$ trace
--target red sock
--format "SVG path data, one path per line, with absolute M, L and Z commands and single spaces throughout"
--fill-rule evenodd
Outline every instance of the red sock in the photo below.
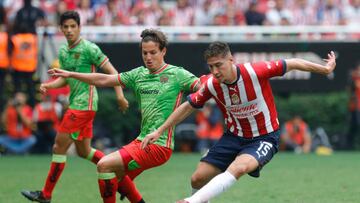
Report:
M 53 157 L 48 175 L 46 180 L 45 185 L 42 191 L 45 198 L 51 198 L 53 190 L 64 169 L 66 161 L 66 156 L 64 155 L 53 155 Z
M 140 194 L 135 185 L 133 181 L 127 175 L 125 176 L 124 176 L 122 180 L 118 182 L 118 191 L 122 194 L 126 196 L 128 200 L 132 203 L 138 203 L 142 198 L 141 194 Z
M 104 173 L 99 173 L 99 177 L 98 181 L 100 193 L 101 193 L 101 197 L 103 198 L 103 203 L 116 203 L 116 199 L 117 183 L 117 177 L 112 173 L 108 173 L 106 174 L 111 174 L 111 176 L 103 177 Z
M 94 150 L 95 150 L 92 157 L 91 158 L 91 162 L 94 162 L 92 163 L 97 164 L 100 159 L 104 156 L 104 153 L 103 152 L 99 150 L 93 149 Z

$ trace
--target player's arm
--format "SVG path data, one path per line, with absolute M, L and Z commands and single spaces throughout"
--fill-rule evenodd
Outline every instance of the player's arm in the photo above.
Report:
M 325 75 L 329 74 L 335 69 L 336 63 L 336 58 L 335 54 L 332 50 L 328 55 L 328 59 L 323 59 L 326 63 L 326 65 L 323 65 L 311 62 L 303 59 L 295 58 L 291 59 L 287 59 L 285 60 L 287 68 L 287 72 L 293 70 L 297 70 L 311 72 L 317 73 Z
M 191 114 L 194 110 L 194 109 L 188 101 L 186 101 L 175 110 L 159 128 L 146 136 L 145 137 L 141 144 L 142 149 L 146 148 L 147 145 L 155 142 L 161 135 L 165 130 L 177 124 L 182 121 Z
M 40 92 L 44 94 L 46 93 L 48 89 L 54 89 L 62 87 L 66 85 L 67 83 L 65 79 L 65 78 L 60 77 L 56 79 L 55 80 L 50 82 L 44 83 L 41 84 L 39 90 L 40 88 Z
M 68 71 L 60 69 L 52 69 L 47 72 L 51 75 L 65 78 L 73 78 L 89 84 L 101 87 L 111 87 L 120 85 L 117 79 L 118 75 L 111 75 L 99 73 L 81 73 Z
M 127 110 L 129 105 L 128 102 L 125 97 L 123 93 L 123 91 L 120 85 L 116 86 L 114 86 L 114 88 L 117 98 L 117 100 L 120 110 L 124 112 Z M 108 62 L 102 66 L 103 71 L 106 73 L 114 75 L 117 75 L 118 73 L 117 71 L 110 62 Z

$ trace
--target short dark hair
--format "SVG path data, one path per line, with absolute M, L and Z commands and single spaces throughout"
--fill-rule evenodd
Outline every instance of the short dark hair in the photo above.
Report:
M 69 19 L 71 19 L 75 20 L 78 26 L 80 26 L 80 17 L 77 11 L 68 11 L 64 12 L 62 15 L 61 13 L 59 25 L 62 26 L 65 21 Z
M 214 57 L 218 56 L 225 57 L 227 54 L 231 53 L 230 50 L 230 49 L 227 43 L 218 41 L 214 41 L 216 42 L 211 43 L 205 51 L 204 54 L 204 59 L 207 60 L 212 57 Z
M 141 35 L 140 35 L 142 39 L 140 44 L 140 48 L 143 42 L 147 42 L 151 41 L 155 42 L 159 44 L 159 49 L 162 50 L 166 47 L 167 47 L 168 43 L 167 38 L 164 33 L 159 30 L 153 29 L 146 29 L 142 31 Z

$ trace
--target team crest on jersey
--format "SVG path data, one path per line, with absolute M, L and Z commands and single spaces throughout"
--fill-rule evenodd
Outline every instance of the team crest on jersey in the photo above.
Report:
M 80 55 L 80 53 L 75 53 L 74 56 L 75 59 L 79 59 Z
M 240 102 L 240 100 L 237 94 L 233 94 L 232 96 L 231 94 L 231 100 L 233 104 L 239 104 Z
M 160 82 L 163 83 L 167 83 L 169 79 L 170 78 L 166 75 L 162 75 L 160 78 Z

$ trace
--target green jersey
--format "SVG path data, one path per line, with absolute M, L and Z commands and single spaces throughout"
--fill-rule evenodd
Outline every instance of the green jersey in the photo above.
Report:
M 184 91 L 193 92 L 194 88 L 198 85 L 198 78 L 183 68 L 167 64 L 159 70 L 153 73 L 152 73 L 146 68 L 142 66 L 127 72 L 122 73 L 118 75 L 118 79 L 121 86 L 131 88 L 135 93 L 136 98 L 140 106 L 142 118 L 141 123 L 141 130 L 140 135 L 136 138 L 139 140 L 143 140 L 146 135 L 152 132 L 163 124 L 169 116 L 181 103 L 182 96 Z M 173 149 L 174 145 L 174 130 L 171 128 L 164 132 L 161 136 L 155 143 L 156 144 Z
M 96 72 L 96 69 L 101 67 L 108 62 L 108 58 L 102 52 L 96 44 L 81 38 L 70 47 L 64 44 L 60 49 L 59 54 L 59 59 L 60 65 L 62 69 L 75 72 L 86 73 L 91 73 Z M 97 111 L 98 101 L 98 95 L 95 86 L 88 84 L 72 78 L 67 78 L 66 81 L 70 87 L 69 108 L 76 110 L 86 110 Z

